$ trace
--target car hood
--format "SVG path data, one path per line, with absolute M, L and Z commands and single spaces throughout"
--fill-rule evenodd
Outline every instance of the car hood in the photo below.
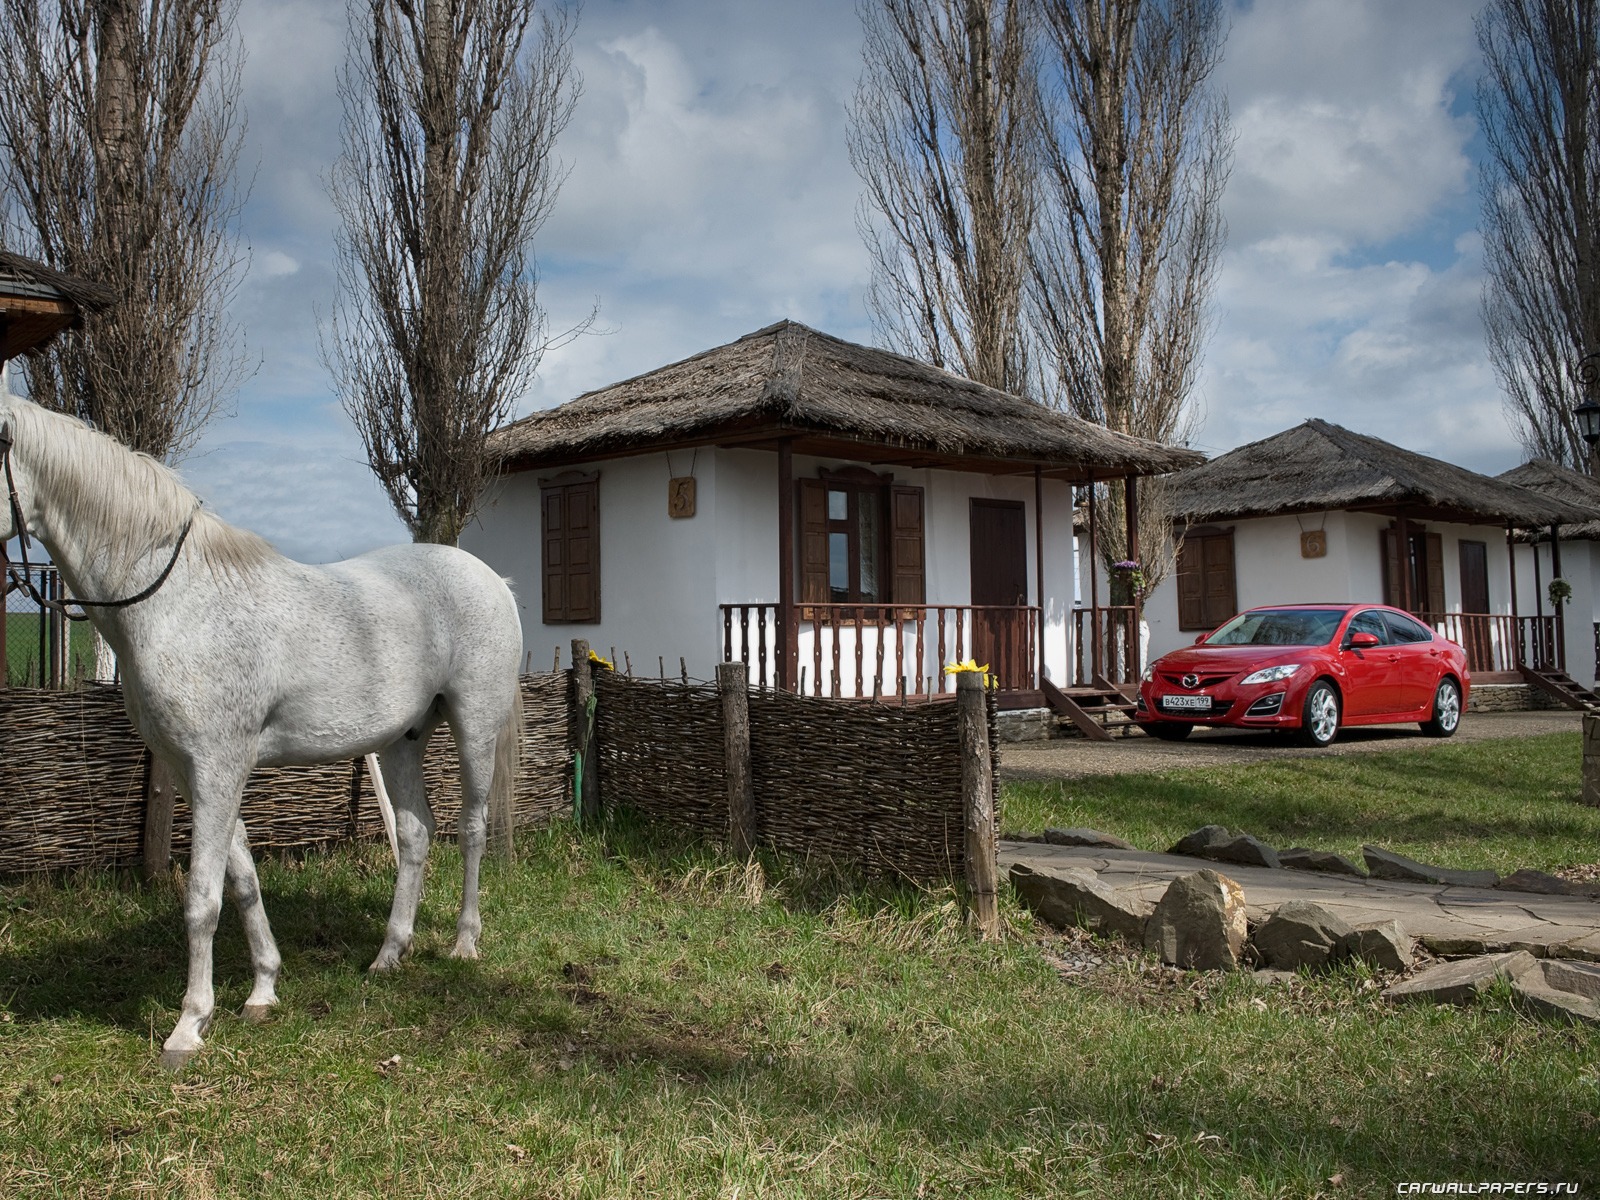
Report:
M 1153 668 L 1158 671 L 1203 673 L 1222 671 L 1237 671 L 1303 661 L 1326 648 L 1314 646 L 1273 647 L 1267 646 L 1197 646 L 1168 653 L 1156 661 Z

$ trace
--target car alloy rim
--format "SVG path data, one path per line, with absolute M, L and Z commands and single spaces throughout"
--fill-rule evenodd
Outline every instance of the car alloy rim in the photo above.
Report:
M 1459 692 L 1452 684 L 1446 683 L 1440 687 L 1437 703 L 1439 725 L 1446 731 L 1452 731 L 1458 723 L 1460 714 Z
M 1317 695 L 1313 702 L 1312 721 L 1312 732 L 1319 741 L 1330 741 L 1337 729 L 1338 709 L 1337 702 L 1332 692 L 1324 688 Z

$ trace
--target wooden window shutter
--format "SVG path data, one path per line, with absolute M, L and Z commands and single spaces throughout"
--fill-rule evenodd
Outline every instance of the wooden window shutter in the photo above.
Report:
M 1400 563 L 1397 532 L 1393 527 L 1381 530 L 1381 548 L 1383 568 L 1383 602 L 1394 607 L 1400 607 L 1401 596 L 1400 581 Z
M 924 493 L 921 487 L 895 484 L 889 488 L 892 558 L 892 578 L 889 599 L 895 603 L 919 605 L 925 603 L 925 564 Z
M 1233 536 L 1231 532 L 1203 538 L 1200 543 L 1204 572 L 1204 584 L 1202 598 L 1202 618 L 1204 629 L 1214 629 L 1228 620 L 1237 612 L 1234 547 Z
M 826 485 L 820 479 L 802 479 L 797 481 L 800 555 L 799 598 L 802 603 L 826 603 L 830 600 Z
M 1202 538 L 1186 538 L 1181 545 L 1178 557 L 1176 578 L 1179 622 L 1179 630 L 1196 631 L 1207 628 L 1204 622 L 1204 591 Z
M 601 611 L 598 478 L 592 477 L 568 483 L 555 482 L 541 485 L 541 522 L 543 621 L 547 623 L 598 623 Z
M 1426 536 L 1426 579 L 1427 605 L 1422 611 L 1431 614 L 1441 614 L 1445 612 L 1444 577 L 1442 546 L 1442 538 L 1439 533 L 1429 532 Z

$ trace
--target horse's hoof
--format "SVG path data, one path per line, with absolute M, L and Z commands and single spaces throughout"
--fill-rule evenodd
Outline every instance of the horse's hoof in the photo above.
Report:
M 465 944 L 458 942 L 450 953 L 450 958 L 464 960 L 477 960 L 480 956 L 476 944 L 472 943 Z
M 248 1003 L 243 1006 L 241 1016 L 247 1022 L 253 1024 L 261 1024 L 270 1019 L 276 1006 L 276 1003 Z
M 199 1046 L 193 1048 L 181 1049 L 167 1047 L 163 1049 L 160 1061 L 163 1068 L 174 1073 L 182 1070 L 198 1053 Z
M 370 974 L 378 974 L 391 972 L 397 970 L 399 966 L 399 956 L 386 953 L 381 953 L 368 968 Z

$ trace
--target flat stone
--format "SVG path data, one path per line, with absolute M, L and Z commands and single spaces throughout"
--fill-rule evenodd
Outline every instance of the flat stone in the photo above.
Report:
M 1481 933 L 1454 933 L 1452 934 L 1422 934 L 1418 940 L 1431 953 L 1442 957 L 1455 958 L 1470 956 L 1480 956 L 1491 953 L 1486 936 Z
M 1186 969 L 1231 969 L 1237 967 L 1248 933 L 1244 893 L 1238 882 L 1207 869 L 1173 879 L 1145 925 L 1145 948 L 1158 954 L 1164 963 Z
M 1567 942 L 1557 947 L 1553 947 L 1551 957 L 1572 960 L 1581 960 L 1591 962 L 1600 962 L 1600 931 L 1590 935 Z
M 1541 1018 L 1558 1020 L 1564 1018 L 1587 1024 L 1600 1025 L 1600 1003 L 1579 994 L 1551 987 L 1535 974 L 1513 980 L 1512 987 L 1517 1006 Z
M 1057 845 L 1134 850 L 1138 849 L 1133 844 L 1122 839 L 1089 828 L 1076 827 L 1068 829 L 1046 828 L 1043 834 L 1044 843 Z
M 1443 884 L 1462 887 L 1493 888 L 1501 878 L 1493 871 L 1466 871 L 1443 868 L 1421 863 L 1394 852 L 1371 846 L 1363 846 L 1363 855 L 1371 878 Z
M 1354 929 L 1345 939 L 1341 956 L 1356 959 L 1376 969 L 1391 972 L 1408 970 L 1414 959 L 1413 940 L 1397 920 L 1389 920 L 1373 926 Z
M 1364 879 L 1367 872 L 1347 858 L 1336 853 L 1302 848 L 1292 848 L 1278 852 L 1279 864 L 1283 868 L 1341 875 Z
M 1523 950 L 1499 954 L 1478 956 L 1439 964 L 1411 978 L 1392 985 L 1383 992 L 1384 998 L 1392 1002 L 1412 1001 L 1462 1005 L 1471 1002 L 1500 979 L 1515 981 L 1538 970 L 1538 960 Z
M 1558 990 L 1574 993 L 1590 1000 L 1600 1002 L 1600 965 L 1552 959 L 1541 964 L 1546 985 Z
M 1348 937 L 1355 932 L 1345 920 L 1318 904 L 1307 901 L 1292 901 L 1279 907 L 1255 932 L 1252 942 L 1263 963 L 1269 966 L 1288 970 L 1326 965 L 1342 949 Z
M 1166 853 L 1174 855 L 1199 856 L 1210 847 L 1224 844 L 1232 840 L 1233 836 L 1226 827 L 1218 825 L 1205 825 L 1186 835 Z
M 1278 868 L 1281 864 L 1274 848 L 1247 834 L 1240 834 L 1220 844 L 1207 845 L 1199 851 L 1199 855 L 1208 859 L 1244 865 Z
M 1517 870 L 1494 885 L 1497 889 L 1502 890 L 1548 895 L 1559 895 L 1578 894 L 1576 889 L 1567 880 L 1542 872 L 1525 868 Z
M 1079 927 L 1100 933 L 1116 933 L 1142 946 L 1146 920 L 1154 906 L 1139 897 L 1119 894 L 1101 883 L 1093 871 L 1082 868 L 1031 868 L 1024 864 L 1016 864 L 1011 869 L 1009 877 L 1022 903 L 1040 919 L 1057 928 Z

